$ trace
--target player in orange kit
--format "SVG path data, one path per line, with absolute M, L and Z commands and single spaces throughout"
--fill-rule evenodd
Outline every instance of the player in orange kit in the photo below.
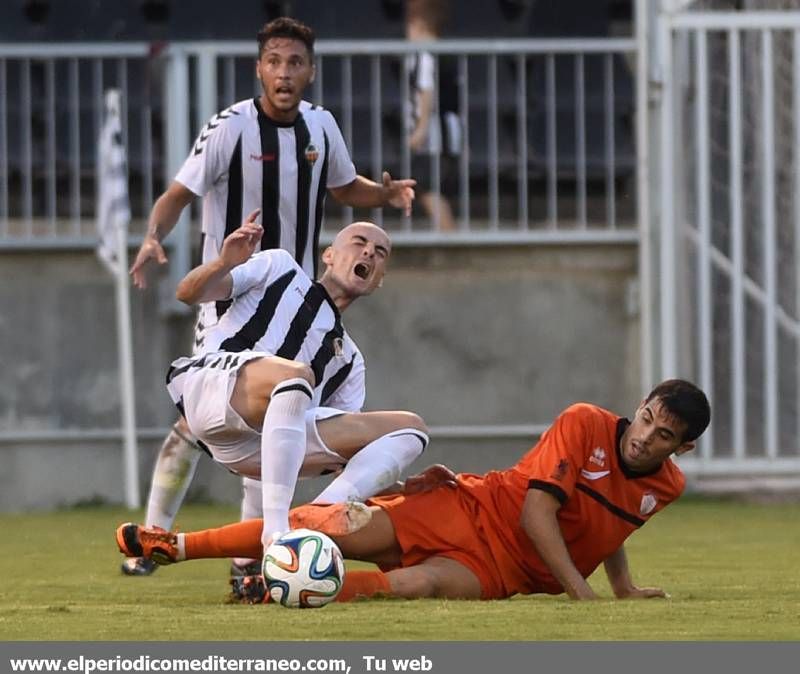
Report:
M 382 570 L 348 572 L 339 600 L 379 594 L 409 598 L 433 597 L 497 599 L 517 594 L 566 592 L 573 599 L 591 599 L 597 596 L 585 580 L 602 562 L 616 597 L 664 597 L 662 589 L 634 586 L 623 545 L 627 537 L 682 493 L 686 478 L 669 457 L 690 451 L 710 421 L 710 406 L 704 393 L 688 381 L 668 380 L 656 387 L 640 405 L 632 421 L 585 402 L 567 408 L 529 452 L 514 467 L 481 475 L 459 474 L 453 484 L 439 473 L 442 484 L 431 489 L 369 499 L 371 517 L 365 523 L 360 510 L 353 515 L 349 504 L 303 506 L 293 511 L 292 527 L 305 526 L 331 534 L 346 558 L 375 562 Z M 176 534 L 128 525 L 119 528 L 117 538 L 121 548 L 135 544 L 165 563 L 208 556 L 260 556 L 260 522 L 256 520 L 196 533 Z M 253 594 L 264 594 L 254 582 Z

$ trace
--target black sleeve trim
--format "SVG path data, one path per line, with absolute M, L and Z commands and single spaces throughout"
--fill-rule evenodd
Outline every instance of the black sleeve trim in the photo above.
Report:
M 562 506 L 566 503 L 568 497 L 564 490 L 554 484 L 544 481 L 535 479 L 531 479 L 528 485 L 529 489 L 538 489 L 547 492 L 556 498 Z
M 647 521 L 630 513 L 610 502 L 601 494 L 585 485 L 580 482 L 576 484 L 576 488 L 586 494 L 615 515 L 637 527 L 643 526 Z

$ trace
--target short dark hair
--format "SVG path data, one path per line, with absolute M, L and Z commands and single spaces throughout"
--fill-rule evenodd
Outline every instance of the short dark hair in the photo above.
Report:
M 656 386 L 647 397 L 645 403 L 657 399 L 669 415 L 685 423 L 687 427 L 684 433 L 683 442 L 689 442 L 695 440 L 704 432 L 710 422 L 711 411 L 709 402 L 704 392 L 692 383 L 681 379 L 669 379 Z
M 257 36 L 258 46 L 258 57 L 260 58 L 263 50 L 267 42 L 273 38 L 287 38 L 297 40 L 303 43 L 306 47 L 311 58 L 313 59 L 315 35 L 313 31 L 310 27 L 299 21 L 290 17 L 279 17 L 265 24 L 259 32 Z
M 406 17 L 407 21 L 414 20 L 418 20 L 422 22 L 436 35 L 441 35 L 449 17 L 450 11 L 449 0 L 408 0 L 406 4 Z

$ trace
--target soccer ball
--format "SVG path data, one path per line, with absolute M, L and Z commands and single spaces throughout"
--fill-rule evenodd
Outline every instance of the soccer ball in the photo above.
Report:
M 286 607 L 297 608 L 319 608 L 333 601 L 340 591 L 345 575 L 344 561 L 338 546 L 326 534 L 308 529 L 296 529 L 285 534 L 271 543 L 264 554 L 262 571 L 268 592 L 272 600 Z

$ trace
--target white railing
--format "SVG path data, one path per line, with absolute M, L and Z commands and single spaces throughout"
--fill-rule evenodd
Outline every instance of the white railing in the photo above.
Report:
M 800 436 L 797 431 L 800 407 L 800 166 L 800 19 L 800 12 L 684 12 L 659 14 L 657 112 L 659 119 L 660 256 L 652 271 L 659 291 L 660 376 L 690 376 L 711 395 L 715 420 L 700 444 L 700 453 L 685 464 L 699 473 L 800 472 Z
M 621 132 L 622 114 L 634 119 L 633 80 L 625 64 L 636 55 L 634 39 L 588 39 L 576 40 L 445 41 L 417 46 L 404 41 L 318 42 L 317 76 L 308 97 L 334 110 L 362 173 L 378 176 L 386 165 L 403 174 L 410 174 L 410 156 L 403 117 L 408 105 L 408 71 L 403 56 L 424 47 L 440 58 L 454 58 L 459 86 L 459 113 L 469 142 L 457 160 L 455 205 L 461 238 L 511 233 L 527 239 L 559 232 L 564 240 L 634 240 L 633 132 Z M 93 234 L 94 143 L 99 126 L 102 90 L 112 85 L 123 92 L 126 140 L 129 146 L 134 217 L 145 218 L 155 196 L 183 160 L 195 133 L 213 113 L 234 101 L 257 93 L 253 65 L 255 45 L 250 42 L 176 42 L 157 54 L 145 43 L 112 46 L 19 44 L 0 46 L 0 241 L 0 245 L 79 245 Z M 414 238 L 436 238 L 436 225 L 407 219 L 387 225 Z M 438 155 L 431 159 L 435 191 L 442 175 Z M 626 179 L 633 188 L 620 195 L 618 188 Z
M 387 112 L 407 116 L 409 72 L 403 56 L 425 49 L 438 58 L 455 57 L 459 92 L 459 115 L 467 138 L 485 137 L 485 184 L 483 188 L 487 202 L 482 224 L 475 221 L 471 190 L 471 157 L 476 149 L 468 143 L 458 162 L 458 209 L 462 231 L 480 231 L 481 224 L 490 232 L 509 226 L 523 232 L 540 228 L 587 231 L 591 219 L 587 214 L 587 136 L 585 71 L 587 59 L 592 59 L 603 85 L 593 90 L 602 97 L 603 180 L 605 201 L 603 211 L 593 214 L 590 223 L 610 231 L 617 228 L 615 180 L 621 169 L 630 169 L 633 155 L 623 158 L 623 165 L 615 155 L 615 59 L 634 56 L 636 45 L 634 39 L 582 39 L 574 40 L 464 40 L 414 44 L 404 41 L 321 42 L 316 51 L 317 74 L 310 99 L 334 109 L 338 116 L 348 145 L 358 152 L 359 143 L 369 145 L 369 173 L 378 178 L 388 159 L 383 137 L 382 119 Z M 242 61 L 252 70 L 253 46 L 250 42 L 228 43 L 185 43 L 173 55 L 173 63 L 194 58 L 197 63 L 197 82 L 195 108 L 199 112 L 197 124 L 211 116 L 223 103 L 252 93 L 256 89 L 238 93 L 235 86 L 236 66 Z M 543 77 L 546 155 L 539 158 L 546 187 L 546 209 L 539 219 L 529 212 L 531 163 L 535 158 L 529 155 L 529 112 L 534 92 L 528 92 L 529 68 L 540 67 Z M 571 61 L 573 82 L 568 97 L 573 103 L 575 148 L 571 167 L 565 166 L 559 155 L 557 101 L 558 81 L 556 75 L 556 59 Z M 571 169 L 575 180 L 574 210 L 571 217 L 558 218 L 558 174 Z M 513 173 L 515 215 L 501 215 L 499 185 L 502 171 Z M 354 139 L 354 102 L 360 95 L 368 97 L 369 118 L 363 133 Z M 400 124 L 400 172 L 409 175 L 410 159 L 405 125 Z M 513 157 L 505 157 L 500 140 L 505 120 L 517 149 Z M 469 114 L 481 103 L 485 104 L 485 128 L 476 133 Z M 353 72 L 359 67 L 367 76 L 368 86 L 355 91 Z M 401 72 L 396 81 L 384 82 L 388 63 L 397 65 Z M 499 59 L 506 59 L 505 95 L 500 94 Z M 504 121 L 501 113 L 502 104 L 516 108 Z M 401 230 L 414 231 L 412 220 L 405 219 Z M 437 158 L 433 157 L 433 176 L 440 174 Z M 328 76 L 335 77 L 334 87 L 326 86 Z M 374 216 L 380 221 L 383 215 L 377 211 Z M 221 87 L 215 87 L 220 72 Z

